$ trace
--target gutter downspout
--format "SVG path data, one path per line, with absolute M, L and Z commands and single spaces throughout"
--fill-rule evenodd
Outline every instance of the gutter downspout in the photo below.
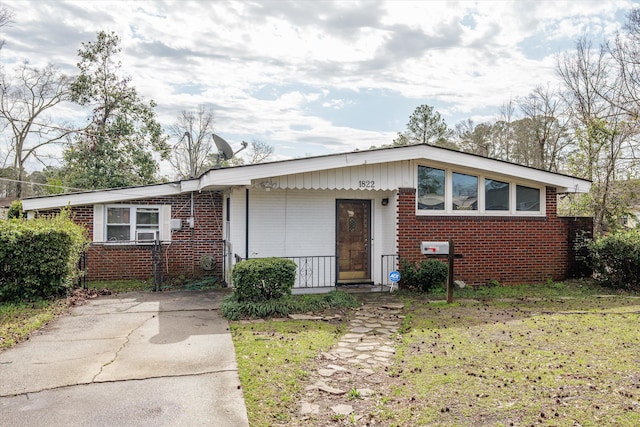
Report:
M 245 259 L 249 259 L 249 188 L 246 188 L 245 191 Z
M 189 225 L 192 230 L 195 226 L 195 216 L 194 211 L 195 213 L 194 204 L 194 191 L 191 191 L 190 198 L 190 212 Z

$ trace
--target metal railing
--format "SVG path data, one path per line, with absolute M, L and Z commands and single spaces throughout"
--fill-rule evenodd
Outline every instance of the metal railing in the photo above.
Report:
M 295 262 L 298 267 L 294 288 L 309 288 L 330 287 L 336 285 L 336 261 L 337 257 L 334 255 L 326 256 L 311 256 L 287 257 Z
M 398 269 L 399 267 L 399 256 L 396 254 L 382 254 L 381 257 L 381 269 L 380 286 L 391 286 L 392 282 L 389 278 L 389 273 Z
M 337 257 L 334 255 L 327 255 L 323 256 L 303 256 L 277 257 L 275 258 L 290 259 L 297 265 L 296 277 L 294 285 L 294 289 L 302 289 L 336 287 L 336 263 Z M 244 259 L 243 258 L 235 254 L 236 263 Z

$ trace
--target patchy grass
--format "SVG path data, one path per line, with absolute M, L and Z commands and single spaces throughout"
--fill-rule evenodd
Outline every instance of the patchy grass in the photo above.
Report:
M 0 303 L 0 349 L 6 349 L 26 339 L 29 334 L 48 323 L 56 316 L 64 312 L 68 306 L 64 299 L 49 301 L 42 301 L 31 303 Z
M 286 320 L 271 320 L 263 322 L 234 322 L 231 327 L 237 358 L 240 379 L 243 389 L 250 425 L 254 427 L 281 425 L 286 425 L 291 418 L 291 409 L 297 407 L 298 400 L 302 394 L 310 369 L 314 369 L 312 362 L 315 356 L 331 347 L 343 333 L 343 325 L 338 323 Z
M 595 282 L 590 280 L 573 280 L 564 282 L 549 282 L 545 284 L 525 284 L 514 286 L 486 285 L 477 287 L 467 286 L 461 289 L 456 286 L 454 289 L 454 298 L 461 298 L 486 299 L 493 300 L 505 298 L 555 298 L 559 297 L 568 298 L 576 298 L 615 293 L 612 289 L 599 285 Z M 426 296 L 430 299 L 446 299 L 446 294 L 444 289 L 437 289 Z
M 637 327 L 640 315 L 640 298 L 627 294 L 596 296 L 601 289 L 590 284 L 550 284 L 536 287 L 488 288 L 480 293 L 480 299 L 458 299 L 454 305 L 435 304 L 413 295 L 404 295 L 407 308 L 403 341 L 398 349 L 396 363 L 390 371 L 389 399 L 377 404 L 377 417 L 392 426 L 411 425 L 449 426 L 453 425 L 496 426 L 524 425 L 591 426 L 606 425 L 629 426 L 640 425 L 640 374 L 637 369 L 640 351 L 640 332 Z
M 529 286 L 456 290 L 456 302 L 448 305 L 442 301 L 444 294 L 396 294 L 405 303 L 404 322 L 394 364 L 386 372 L 384 382 L 375 385 L 377 396 L 369 420 L 380 426 L 563 426 L 640 426 L 640 329 L 640 297 L 627 293 L 613 293 L 587 281 Z M 324 366 L 316 356 L 336 343 L 348 324 L 344 323 L 269 320 L 257 323 L 231 323 L 250 424 L 254 426 L 292 425 L 317 426 L 360 425 L 344 417 L 296 419 L 299 401 L 303 399 L 309 373 Z M 353 389 L 344 398 L 344 403 L 354 402 L 358 397 Z

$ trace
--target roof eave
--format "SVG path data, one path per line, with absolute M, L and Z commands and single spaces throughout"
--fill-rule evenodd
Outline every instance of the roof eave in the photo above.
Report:
M 29 199 L 23 199 L 22 203 L 24 211 L 31 211 L 58 208 L 68 206 L 77 206 L 98 204 L 108 202 L 119 202 L 144 198 L 153 197 L 168 196 L 178 194 L 182 192 L 180 183 L 170 183 L 166 184 L 153 185 L 137 187 L 110 189 L 81 193 L 73 193 L 58 195 Z

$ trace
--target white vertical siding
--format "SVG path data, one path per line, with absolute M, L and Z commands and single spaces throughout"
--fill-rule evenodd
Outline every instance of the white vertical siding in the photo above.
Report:
M 280 176 L 262 180 L 258 180 L 254 183 L 259 187 L 262 182 L 269 181 L 277 184 L 278 188 L 283 189 L 361 190 L 370 189 L 392 191 L 400 187 L 413 186 L 414 174 L 412 161 L 399 161 L 382 164 L 368 164 L 356 166 L 294 174 Z M 374 187 L 363 188 L 362 182 L 374 183 Z
M 229 231 L 229 242 L 232 247 L 233 254 L 244 258 L 246 249 L 245 244 L 245 188 L 238 188 L 232 190 L 230 194 Z
M 384 193 L 374 199 L 372 204 L 373 216 L 372 222 L 373 224 L 373 239 L 372 264 L 373 268 L 372 273 L 373 279 L 375 283 L 381 283 L 383 278 L 381 268 L 382 255 L 388 255 L 397 253 L 396 240 L 397 216 L 396 211 L 395 194 Z M 389 198 L 389 202 L 387 206 L 382 206 L 382 198 Z
M 331 192 L 295 190 L 278 190 L 266 191 L 255 189 L 250 191 L 250 214 L 249 237 L 251 256 L 259 257 L 266 256 L 285 256 L 332 255 L 335 251 L 334 247 L 335 225 L 335 198 Z
M 275 189 L 267 191 L 261 188 L 250 188 L 249 193 L 250 218 L 249 223 L 249 257 L 262 257 L 331 256 L 335 255 L 335 231 L 336 199 L 371 199 L 372 215 L 372 249 L 371 254 L 372 278 L 376 283 L 380 283 L 380 267 L 381 255 L 396 253 L 395 230 L 396 225 L 395 210 L 395 193 L 388 191 Z M 231 206 L 230 239 L 234 252 L 244 258 L 245 254 L 245 189 L 236 189 L 231 192 Z M 382 198 L 389 198 L 389 206 L 381 206 Z

